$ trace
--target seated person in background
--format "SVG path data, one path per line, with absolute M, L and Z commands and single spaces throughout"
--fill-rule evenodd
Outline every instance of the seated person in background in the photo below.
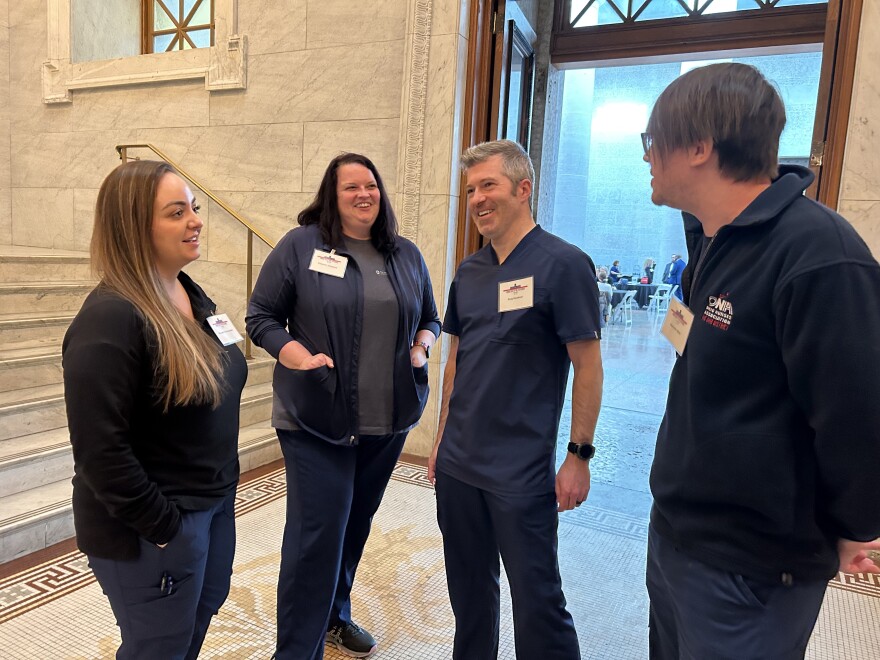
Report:
M 620 264 L 619 260 L 614 260 L 608 274 L 608 278 L 612 285 L 616 285 L 621 276 L 621 273 L 619 264 Z
M 599 268 L 597 272 L 597 284 L 599 291 L 600 316 L 602 328 L 608 323 L 612 309 L 613 288 L 608 282 L 608 272 L 603 268 Z
M 647 258 L 643 265 L 643 275 L 646 279 L 645 283 L 649 284 L 653 284 L 654 273 L 656 266 L 656 261 L 652 258 Z
M 673 254 L 671 263 L 667 266 L 668 272 L 664 276 L 663 282 L 666 284 L 677 285 L 675 292 L 676 297 L 680 300 L 682 299 L 681 288 L 681 276 L 686 266 L 686 264 L 679 254 Z

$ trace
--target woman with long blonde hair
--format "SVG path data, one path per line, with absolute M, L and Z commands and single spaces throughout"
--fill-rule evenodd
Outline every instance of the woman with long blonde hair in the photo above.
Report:
M 197 658 L 210 621 L 228 595 L 235 546 L 234 497 L 239 475 L 237 448 L 240 397 L 247 375 L 246 361 L 226 330 L 231 325 L 201 288 L 180 269 L 199 257 L 202 223 L 192 191 L 172 166 L 164 162 L 134 161 L 116 167 L 103 182 L 98 195 L 91 249 L 93 267 L 102 280 L 87 298 L 67 332 L 63 345 L 65 397 L 75 467 L 73 505 L 77 541 L 112 607 L 123 638 L 116 658 Z

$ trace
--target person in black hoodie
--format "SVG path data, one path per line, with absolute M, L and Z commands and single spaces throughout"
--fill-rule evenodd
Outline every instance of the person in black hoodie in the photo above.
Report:
M 727 62 L 694 69 L 670 84 L 654 105 L 643 140 L 646 160 L 651 167 L 652 202 L 682 210 L 689 257 L 682 279 L 684 303 L 693 315 L 683 350 L 672 371 L 666 411 L 660 428 L 650 480 L 653 497 L 646 578 L 650 601 L 650 652 L 652 658 L 803 658 L 829 579 L 838 572 L 879 571 L 867 554 L 880 534 L 880 500 L 876 496 L 876 466 L 880 464 L 880 408 L 869 401 L 880 369 L 880 346 L 869 332 L 880 325 L 880 306 L 863 303 L 880 295 L 880 267 L 861 238 L 841 216 L 803 195 L 814 177 L 805 167 L 776 165 L 779 139 L 786 113 L 777 91 L 753 66 Z M 674 304 L 669 311 L 685 321 L 689 311 Z
M 214 303 L 181 269 L 199 257 L 202 223 L 191 189 L 169 164 L 155 161 L 134 161 L 118 166 L 102 183 L 97 201 L 91 247 L 92 262 L 102 281 L 88 296 L 64 337 L 62 352 L 65 402 L 74 460 L 73 511 L 77 542 L 112 607 L 123 639 L 115 657 L 121 659 L 196 659 L 210 622 L 229 592 L 235 546 L 234 499 L 239 476 L 238 447 L 239 405 L 248 370 L 243 354 L 216 325 L 230 325 L 224 314 L 217 318 Z
M 301 226 L 285 234 L 263 265 L 250 302 L 246 322 L 251 339 L 278 360 L 274 374 L 273 422 L 283 451 L 287 475 L 287 510 L 278 587 L 276 659 L 321 659 L 325 642 L 354 657 L 367 657 L 378 647 L 375 638 L 352 620 L 350 597 L 356 570 L 383 495 L 409 430 L 418 423 L 428 396 L 428 352 L 439 334 L 440 326 L 427 267 L 416 245 L 398 234 L 396 219 L 376 166 L 365 156 L 348 153 L 334 158 L 328 166 L 313 202 L 297 216 Z

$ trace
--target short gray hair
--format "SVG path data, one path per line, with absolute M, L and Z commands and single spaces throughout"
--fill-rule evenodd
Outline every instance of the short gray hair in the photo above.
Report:
M 520 182 L 527 179 L 534 184 L 535 175 L 533 166 L 530 157 L 523 147 L 514 141 L 506 139 L 481 143 L 471 147 L 464 152 L 460 159 L 461 170 L 466 171 L 472 167 L 487 160 L 496 155 L 501 157 L 503 174 L 513 183 L 514 187 L 518 186 Z

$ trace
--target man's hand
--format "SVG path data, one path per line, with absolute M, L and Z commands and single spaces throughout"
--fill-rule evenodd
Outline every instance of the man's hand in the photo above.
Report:
M 838 543 L 839 565 L 839 570 L 846 573 L 880 573 L 880 568 L 868 555 L 868 550 L 880 550 L 880 539 L 869 542 L 860 542 L 843 539 L 839 539 Z
M 582 504 L 587 498 L 590 487 L 590 476 L 589 463 L 576 457 L 572 454 L 568 454 L 556 476 L 555 488 L 559 512 L 570 510 Z
M 428 460 L 427 473 L 427 477 L 430 483 L 433 485 L 435 484 L 436 475 L 435 471 L 436 467 L 436 463 L 439 446 L 439 438 L 435 442 L 430 456 Z

